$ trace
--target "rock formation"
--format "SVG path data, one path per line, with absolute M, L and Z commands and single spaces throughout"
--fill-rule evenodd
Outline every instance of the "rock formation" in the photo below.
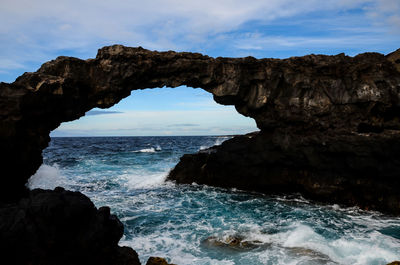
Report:
M 169 178 L 175 180 L 179 183 L 195 183 L 223 187 L 233 187 L 244 190 L 258 191 L 264 193 L 288 193 L 299 192 L 308 198 L 326 202 L 348 205 L 358 205 L 364 209 L 377 210 L 394 214 L 400 214 L 400 194 L 398 190 L 400 183 L 399 175 L 400 169 L 400 134 L 390 132 L 377 134 L 373 133 L 363 134 L 356 133 L 339 135 L 317 132 L 307 135 L 301 135 L 289 132 L 283 132 L 275 134 L 261 132 L 244 136 L 239 136 L 225 142 L 221 145 L 201 151 L 197 154 L 188 154 L 183 156 L 178 164 L 170 173 Z
M 400 82 L 399 78 L 400 50 L 386 56 L 368 53 L 351 58 L 340 55 L 331 57 L 321 56 L 309 56 L 281 61 L 281 70 L 283 77 L 274 79 L 280 84 L 273 86 L 270 82 L 260 90 L 259 94 L 268 94 L 265 104 L 256 110 L 236 106 L 240 112 L 255 118 L 261 133 L 233 138 L 219 146 L 204 150 L 196 154 L 183 156 L 179 164 L 170 172 L 169 179 L 182 183 L 195 183 L 257 191 L 265 193 L 300 192 L 306 196 L 317 200 L 348 205 L 357 205 L 365 209 L 372 209 L 400 215 L 400 194 L 398 190 L 400 183 L 400 133 L 399 128 L 400 108 L 399 102 Z
M 400 135 L 400 50 L 386 56 L 378 53 L 366 53 L 351 57 L 340 54 L 335 56 L 313 55 L 285 59 L 225 58 L 213 58 L 195 53 L 157 52 L 115 45 L 100 49 L 95 59 L 83 60 L 70 57 L 59 57 L 42 65 L 38 71 L 24 74 L 11 84 L 0 82 L 0 164 L 3 174 L 0 188 L 1 218 L 8 218 L 7 225 L 21 219 L 29 227 L 2 227 L 2 239 L 20 235 L 31 237 L 25 247 L 34 249 L 36 231 L 47 230 L 49 234 L 42 246 L 59 246 L 54 240 L 65 237 L 58 223 L 45 227 L 33 221 L 43 214 L 47 224 L 54 216 L 45 209 L 52 209 L 53 200 L 60 202 L 53 209 L 72 218 L 71 223 L 80 220 L 73 210 L 62 212 L 64 201 L 73 198 L 62 191 L 57 195 L 43 191 L 29 192 L 24 185 L 42 163 L 42 152 L 50 140 L 49 133 L 63 122 L 77 119 L 94 107 L 108 108 L 129 95 L 132 90 L 167 86 L 172 87 L 183 85 L 202 88 L 213 94 L 215 101 L 225 105 L 234 105 L 239 113 L 254 118 L 261 133 L 234 138 L 220 146 L 195 155 L 186 155 L 168 177 L 181 183 L 194 182 L 266 192 L 300 192 L 315 199 L 346 203 L 400 214 L 400 194 L 396 190 L 400 183 L 399 139 Z M 99 239 L 109 250 L 131 254 L 129 249 L 117 250 L 117 221 L 104 209 L 96 210 L 81 198 L 73 206 L 79 212 L 79 204 L 86 205 L 93 223 L 82 223 L 82 229 L 94 225 L 108 236 Z M 32 257 L 40 259 L 44 254 L 37 250 Z M 80 236 L 71 230 L 70 238 Z M 108 219 L 113 225 L 102 225 Z M 6 234 L 7 228 L 14 233 Z M 52 198 L 41 200 L 42 196 Z M 27 215 L 33 211 L 34 216 Z
M 166 259 L 158 257 L 150 257 L 146 263 L 146 265 L 177 265 L 175 264 L 171 264 L 166 261 Z
M 101 48 L 95 59 L 82 60 L 70 57 L 59 57 L 55 60 L 47 62 L 36 72 L 23 74 L 12 84 L 0 83 L 0 164 L 4 172 L 13 172 L 13 177 L 3 177 L 3 184 L 0 188 L 0 200 L 9 200 L 20 197 L 25 190 L 24 184 L 42 163 L 41 153 L 50 140 L 49 133 L 63 122 L 77 119 L 94 107 L 108 108 L 130 94 L 131 90 L 166 86 L 173 87 L 184 85 L 196 88 L 200 87 L 212 93 L 217 103 L 235 106 L 239 113 L 254 118 L 261 131 L 276 135 L 288 134 L 313 135 L 317 132 L 324 134 L 381 133 L 390 130 L 395 133 L 400 127 L 400 122 L 398 118 L 400 97 L 400 72 L 395 68 L 399 66 L 398 58 L 399 50 L 387 56 L 376 53 L 366 53 L 351 57 L 340 54 L 335 56 L 311 55 L 286 59 L 225 58 L 213 58 L 195 53 L 154 52 L 139 48 L 130 48 L 118 45 Z
M 3 204 L 0 208 L 1 221 L 0 226 L 0 249 L 2 264 L 30 264 L 34 265 L 71 264 L 95 264 L 112 265 L 116 264 L 127 265 L 141 265 L 136 252 L 130 248 L 117 246 L 118 242 L 123 234 L 123 226 L 116 216 L 110 214 L 110 210 L 107 206 L 96 209 L 90 199 L 78 192 L 65 191 L 61 188 L 57 188 L 53 191 L 45 190 L 32 190 L 28 197 L 22 199 L 17 203 Z

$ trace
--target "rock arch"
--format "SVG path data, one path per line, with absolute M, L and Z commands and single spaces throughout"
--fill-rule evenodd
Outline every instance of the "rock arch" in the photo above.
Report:
M 396 132 L 392 138 L 388 133 L 400 129 L 400 73 L 398 69 L 399 50 L 387 56 L 376 53 L 366 53 L 351 57 L 340 54 L 335 56 L 313 55 L 285 59 L 225 58 L 213 58 L 196 53 L 159 52 L 115 45 L 100 49 L 95 59 L 82 60 L 70 57 L 59 57 L 42 65 L 37 72 L 23 74 L 12 84 L 0 83 L 0 165 L 3 171 L 11 173 L 3 176 L 0 195 L 2 201 L 20 197 L 25 191 L 24 185 L 29 177 L 35 172 L 42 162 L 41 152 L 48 144 L 50 131 L 58 127 L 61 122 L 70 121 L 78 118 L 94 107 L 107 108 L 129 95 L 132 90 L 167 86 L 172 87 L 183 85 L 202 88 L 211 93 L 218 104 L 234 105 L 239 113 L 254 118 L 262 134 L 273 140 L 275 136 L 290 135 L 297 137 L 307 137 L 314 134 L 323 135 L 352 135 L 357 139 L 359 133 L 386 132 L 379 135 L 380 139 L 398 139 Z M 368 138 L 364 135 L 361 144 L 365 147 L 376 139 Z M 279 147 L 285 149 L 284 137 L 278 137 Z M 303 155 L 308 146 L 296 146 L 302 150 L 298 155 Z M 310 160 L 304 167 L 317 167 Z M 333 143 L 341 139 L 332 138 Z

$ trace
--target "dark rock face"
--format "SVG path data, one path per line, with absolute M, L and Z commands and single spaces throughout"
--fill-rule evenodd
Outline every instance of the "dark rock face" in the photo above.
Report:
M 398 190 L 400 183 L 399 173 L 400 169 L 400 134 L 388 132 L 378 134 L 374 133 L 333 134 L 319 133 L 304 135 L 293 134 L 289 132 L 269 134 L 263 132 L 244 136 L 239 136 L 225 142 L 221 145 L 202 151 L 197 154 L 184 155 L 176 167 L 170 172 L 169 179 L 175 180 L 179 183 L 195 183 L 224 187 L 230 187 L 267 193 L 277 193 L 300 192 L 307 197 L 321 201 L 351 205 L 357 205 L 365 209 L 378 210 L 395 214 L 400 214 L 400 194 Z
M 146 265 L 174 265 L 176 264 L 172 264 L 168 263 L 166 259 L 158 257 L 150 257 L 146 263 Z
M 328 131 L 334 131 L 338 134 L 342 131 L 379 132 L 390 129 L 397 131 L 400 127 L 399 115 L 400 111 L 400 73 L 397 69 L 399 64 L 397 57 L 400 50 L 387 56 L 376 53 L 367 53 L 352 57 L 341 54 L 335 56 L 311 55 L 280 60 L 276 59 L 234 58 L 213 58 L 194 53 L 154 52 L 139 48 L 130 48 L 117 45 L 100 49 L 95 59 L 84 60 L 68 57 L 59 57 L 55 60 L 45 63 L 37 72 L 24 74 L 11 84 L 0 83 L 0 165 L 4 172 L 13 172 L 13 177 L 2 177 L 3 184 L 0 188 L 0 201 L 17 199 L 25 192 L 24 183 L 35 172 L 42 162 L 41 152 L 49 143 L 49 132 L 59 126 L 61 122 L 73 120 L 83 116 L 85 112 L 95 107 L 108 108 L 130 94 L 131 90 L 166 86 L 173 87 L 184 85 L 192 87 L 200 87 L 212 93 L 217 103 L 235 106 L 239 113 L 254 118 L 262 131 L 274 131 L 279 128 L 301 134 Z
M 80 193 L 67 191 L 61 188 L 57 188 L 53 191 L 36 189 L 30 192 L 28 197 L 22 198 L 18 203 L 2 204 L 0 210 L 0 246 L 1 260 L 7 264 L 98 264 L 120 264 L 133 265 L 140 264 L 136 252 L 130 248 L 117 246 L 118 242 L 123 234 L 123 225 L 114 215 L 110 215 L 110 210 L 107 206 L 96 209 L 92 202 L 87 197 Z
M 220 238 L 215 236 L 211 236 L 202 241 L 202 245 L 206 247 L 215 247 L 232 250 L 237 251 L 244 251 L 254 249 L 260 246 L 269 245 L 256 240 L 252 240 L 250 241 L 245 239 L 240 236 L 233 236 L 232 235 L 222 238 Z
M 340 54 L 335 56 L 311 55 L 286 59 L 224 58 L 213 58 L 194 53 L 158 52 L 115 45 L 100 49 L 95 59 L 84 60 L 68 57 L 60 57 L 44 64 L 37 72 L 23 74 L 12 84 L 0 83 L 0 164 L 3 174 L 0 189 L 0 253 L 3 260 L 10 260 L 10 264 L 139 264 L 136 253 L 129 248 L 121 248 L 116 245 L 123 232 L 122 224 L 104 208 L 96 209 L 84 195 L 58 189 L 54 191 L 37 190 L 30 192 L 24 187 L 28 179 L 42 164 L 42 152 L 50 140 L 49 133 L 63 122 L 77 119 L 94 107 L 108 108 L 129 95 L 132 90 L 167 86 L 172 87 L 185 85 L 196 88 L 200 87 L 213 94 L 215 101 L 221 104 L 234 105 L 239 113 L 254 118 L 262 133 L 247 136 L 237 137 L 219 146 L 195 155 L 185 155 L 168 178 L 181 183 L 198 183 L 266 192 L 300 192 L 312 198 L 361 206 L 400 214 L 400 196 L 395 189 L 399 187 L 400 163 L 400 49 L 386 56 L 376 53 L 366 53 L 351 57 Z

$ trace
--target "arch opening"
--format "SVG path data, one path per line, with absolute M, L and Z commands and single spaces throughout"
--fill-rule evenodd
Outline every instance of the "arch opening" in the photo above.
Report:
M 64 122 L 55 130 L 51 132 L 51 137 L 101 136 L 168 136 L 235 135 L 244 134 L 258 130 L 253 119 L 239 114 L 233 106 L 224 106 L 215 102 L 211 94 L 202 89 L 195 89 L 184 86 L 173 88 L 166 87 L 140 90 L 133 90 L 129 96 L 110 108 L 104 109 L 95 108 L 87 112 L 85 116 L 70 122 Z
M 97 207 L 109 206 L 124 224 L 125 234 L 120 244 L 129 246 L 137 251 L 143 263 L 154 253 L 153 249 L 146 251 L 142 244 L 148 240 L 156 245 L 161 242 L 149 239 L 165 229 L 159 226 L 167 220 L 175 224 L 177 216 L 188 215 L 194 210 L 187 206 L 188 201 L 198 197 L 203 192 L 211 192 L 213 188 L 204 187 L 205 191 L 196 186 L 177 186 L 164 180 L 168 173 L 179 161 L 180 156 L 189 153 L 195 153 L 221 143 L 234 135 L 247 133 L 257 130 L 254 120 L 241 115 L 231 106 L 218 105 L 209 93 L 203 90 L 185 87 L 159 88 L 133 91 L 131 95 L 109 109 L 95 109 L 88 112 L 78 120 L 62 124 L 58 129 L 52 132 L 52 140 L 43 153 L 44 163 L 28 181 L 28 188 L 39 188 L 52 189 L 58 186 L 84 193 L 94 202 Z M 167 236 L 169 240 L 174 240 L 183 229 Z M 172 249 L 172 245 L 162 249 L 167 255 Z M 137 218 L 142 219 L 144 223 L 140 224 L 132 220 Z M 139 231 L 138 227 L 144 230 L 151 230 L 149 238 L 145 231 Z M 176 204 L 182 204 L 174 210 Z M 179 246 L 183 249 L 183 240 Z M 152 215 L 159 210 L 157 216 Z M 150 224 L 155 221 L 158 225 Z M 210 255 L 207 251 L 203 255 Z

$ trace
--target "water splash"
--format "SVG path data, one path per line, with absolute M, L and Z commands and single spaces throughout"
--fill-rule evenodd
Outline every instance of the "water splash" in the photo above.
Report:
M 167 173 L 178 161 L 182 154 L 196 152 L 203 146 L 209 146 L 227 139 L 227 137 L 117 137 L 113 138 L 54 138 L 44 153 L 45 163 L 29 181 L 28 187 L 52 188 L 61 185 L 68 189 L 81 191 L 90 197 L 97 206 L 109 205 L 125 225 L 125 234 L 119 244 L 133 247 L 138 253 L 143 263 L 151 256 L 162 256 L 177 264 L 360 264 L 375 265 L 388 263 L 400 259 L 400 219 L 373 212 L 368 212 L 355 208 L 316 204 L 297 195 L 289 196 L 266 196 L 255 193 L 247 193 L 233 189 L 227 190 L 200 185 L 178 185 L 163 182 Z M 226 241 L 230 238 L 238 238 L 252 248 L 245 248 L 203 244 L 210 237 Z M 140 150 L 153 148 L 155 152 L 141 152 L 133 153 L 128 150 Z

